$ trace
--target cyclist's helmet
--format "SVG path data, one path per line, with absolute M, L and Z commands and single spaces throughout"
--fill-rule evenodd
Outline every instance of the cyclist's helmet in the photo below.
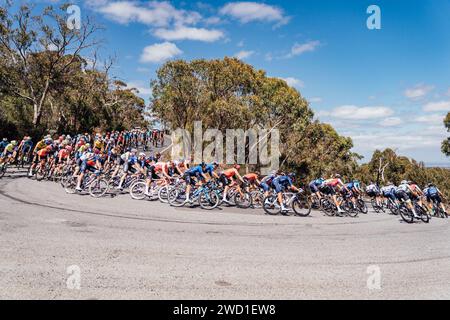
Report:
M 47 145 L 51 145 L 53 143 L 52 139 L 48 138 L 45 140 L 45 144 Z
M 7 138 L 3 138 L 2 141 L 7 142 L 9 140 Z
M 46 150 L 49 152 L 51 152 L 53 148 L 52 147 L 51 145 L 50 145 L 46 147 Z
M 432 183 L 428 183 L 427 186 L 428 188 L 436 186 Z
M 339 174 L 335 174 L 334 178 L 339 179 L 341 178 L 341 175 Z
M 141 157 L 146 157 L 146 154 L 145 153 L 141 153 L 140 152 L 139 157 L 143 158 Z
M 401 182 L 402 186 L 404 184 L 408 184 L 408 181 L 404 180 L 402 181 Z
M 219 165 L 220 164 L 216 161 L 215 160 L 212 164 L 214 167 L 218 167 Z
M 135 154 L 139 151 L 137 149 L 131 149 L 131 153 Z
M 11 144 L 14 146 L 18 145 L 17 144 L 17 142 L 18 141 L 15 140 L 11 141 Z
M 240 170 L 241 166 L 239 164 L 235 164 L 234 167 L 236 170 Z
M 199 165 L 203 168 L 204 167 L 206 167 L 206 163 L 204 162 L 203 162 Z
M 64 148 L 69 152 L 72 152 L 73 148 L 69 145 Z

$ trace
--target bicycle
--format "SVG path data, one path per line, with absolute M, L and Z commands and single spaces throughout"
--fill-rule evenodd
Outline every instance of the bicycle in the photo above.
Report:
M 311 206 L 306 196 L 302 195 L 303 191 L 301 188 L 300 192 L 295 193 L 289 192 L 283 192 L 282 197 L 284 206 L 287 210 L 282 212 L 282 208 L 278 202 L 278 197 L 277 193 L 273 192 L 268 196 L 264 199 L 263 208 L 266 213 L 270 215 L 279 215 L 280 213 L 288 216 L 295 215 L 303 217 L 309 216 L 311 212 Z
M 417 216 L 418 217 L 415 217 L 412 210 L 408 208 L 408 207 L 404 201 L 402 201 L 399 207 L 399 211 L 400 215 L 404 221 L 410 224 L 413 223 L 415 219 L 420 220 L 426 223 L 429 223 L 430 218 L 426 211 L 420 206 L 415 202 L 416 203 L 413 203 Z

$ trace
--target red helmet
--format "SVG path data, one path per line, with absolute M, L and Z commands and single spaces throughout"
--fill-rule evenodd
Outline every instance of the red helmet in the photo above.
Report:
M 50 145 L 46 147 L 46 149 L 48 152 L 52 151 L 52 146 Z
M 69 152 L 72 152 L 73 148 L 69 145 L 64 148 Z
M 236 170 L 240 170 L 241 166 L 239 164 L 235 164 L 234 167 Z

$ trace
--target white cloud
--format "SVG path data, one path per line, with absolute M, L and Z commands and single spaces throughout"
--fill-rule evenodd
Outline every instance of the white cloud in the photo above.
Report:
M 151 95 L 152 93 L 152 89 L 151 91 L 150 87 L 145 87 L 143 83 L 140 81 L 132 81 L 127 84 L 127 88 L 130 89 L 136 89 L 140 95 L 147 96 Z
M 207 24 L 210 25 L 216 25 L 222 23 L 222 19 L 221 21 L 220 17 L 213 16 L 211 17 L 207 18 L 203 21 Z
M 443 123 L 444 117 L 443 115 L 439 114 L 430 114 L 432 115 L 427 115 L 421 116 L 414 118 L 414 121 L 418 122 L 427 123 Z
M 389 117 L 391 118 L 387 118 L 380 122 L 380 125 L 384 127 L 390 127 L 397 126 L 403 123 L 402 119 L 401 119 L 397 117 Z
M 434 87 L 429 85 L 419 84 L 411 88 L 409 88 L 404 91 L 404 95 L 408 98 L 414 100 L 416 100 L 424 97 L 425 96 L 434 89 Z
M 208 42 L 213 42 L 218 40 L 224 37 L 223 31 L 217 30 L 210 30 L 202 28 L 180 26 L 175 29 L 171 30 L 165 29 L 163 28 L 155 30 L 154 35 L 162 39 L 171 41 L 178 40 L 194 40 Z
M 223 15 L 227 15 L 237 19 L 242 23 L 246 23 L 254 21 L 278 22 L 278 25 L 284 24 L 288 22 L 289 18 L 284 16 L 284 12 L 280 8 L 262 3 L 252 2 L 233 2 L 225 5 L 219 12 Z
M 279 78 L 285 81 L 289 86 L 297 88 L 300 88 L 304 86 L 304 82 L 302 80 L 292 77 L 289 77 L 285 78 Z
M 450 111 L 450 100 L 446 101 L 432 102 L 426 104 L 423 108 L 423 110 L 427 112 L 446 111 Z
M 315 97 L 308 99 L 309 102 L 314 103 L 319 103 L 323 101 L 323 99 L 319 97 Z
M 316 41 L 311 41 L 301 44 L 295 43 L 291 49 L 291 52 L 285 57 L 289 58 L 300 55 L 306 52 L 311 52 L 315 51 L 317 47 L 321 44 L 320 41 L 314 40 Z
M 336 118 L 340 119 L 351 120 L 364 120 L 377 119 L 387 117 L 393 114 L 392 109 L 383 106 L 365 107 L 359 107 L 351 105 L 347 105 L 338 107 L 330 111 L 322 111 L 317 114 L 320 116 L 327 116 Z
M 145 47 L 141 56 L 140 61 L 144 63 L 158 63 L 172 58 L 183 53 L 175 44 L 168 42 L 161 43 L 152 45 Z
M 168 2 L 151 1 L 144 5 L 133 1 L 118 1 L 116 2 L 103 2 L 94 6 L 95 10 L 103 14 L 108 18 L 122 24 L 127 24 L 131 22 L 138 22 L 149 26 L 164 27 L 169 25 L 172 23 L 179 25 L 194 24 L 201 20 L 201 15 L 197 12 L 181 10 L 175 8 Z
M 247 51 L 243 50 L 239 52 L 234 55 L 237 59 L 243 60 L 248 58 L 252 56 L 255 52 L 253 51 Z

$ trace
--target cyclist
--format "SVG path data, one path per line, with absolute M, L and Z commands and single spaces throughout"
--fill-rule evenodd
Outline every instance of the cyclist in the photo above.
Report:
M 260 174 L 258 171 L 254 173 L 250 173 L 243 176 L 243 179 L 247 187 L 247 191 L 249 191 L 250 187 L 259 187 L 261 184 L 260 178 Z
M 408 183 L 408 181 L 404 180 L 402 180 L 400 185 L 396 188 L 395 195 L 399 200 L 406 203 L 407 208 L 411 210 L 412 211 L 415 218 L 419 218 L 413 205 L 410 198 L 412 191 Z
M 340 208 L 340 207 L 336 194 L 336 188 L 342 188 L 346 191 L 348 192 L 349 191 L 345 184 L 342 182 L 341 177 L 338 173 L 334 177 L 334 178 L 324 181 L 322 189 L 325 194 L 331 195 L 333 201 L 337 208 L 339 213 L 345 212 Z
M 416 201 L 418 204 L 420 206 L 425 208 L 423 205 L 422 198 L 424 195 L 424 194 L 418 185 L 410 181 L 407 183 L 409 183 L 411 190 L 411 199 L 412 201 Z
M 192 168 L 184 172 L 183 178 L 186 182 L 186 198 L 185 203 L 192 203 L 192 201 L 190 198 L 190 192 L 192 188 L 192 186 L 196 185 L 196 179 L 199 179 L 206 180 L 207 178 L 205 174 L 206 165 L 203 161 L 201 164 Z
M 17 148 L 17 141 L 13 140 L 12 142 L 5 147 L 2 154 L 0 158 L 0 164 L 4 163 L 5 162 L 11 162 L 14 158 L 15 153 Z
M 94 149 L 94 152 L 90 152 L 89 150 L 83 153 L 84 154 L 80 157 L 81 163 L 82 161 L 80 168 L 80 174 L 78 178 L 76 189 L 78 191 L 82 191 L 81 186 L 83 179 L 85 175 L 86 171 L 97 173 L 102 169 L 102 166 L 100 160 L 100 153 L 98 149 Z
M 222 201 L 226 203 L 230 203 L 227 199 L 227 193 L 229 189 L 232 182 L 234 182 L 234 179 L 238 179 L 240 182 L 245 183 L 242 177 L 239 173 L 238 170 L 240 169 L 240 165 L 236 164 L 231 168 L 223 171 L 221 174 L 219 179 L 220 181 L 224 187 L 223 197 Z
M 381 188 L 381 192 L 382 196 L 386 199 L 389 199 L 398 206 L 398 200 L 395 195 L 395 191 L 396 189 L 395 185 L 391 182 L 387 182 L 389 183 L 385 186 Z
M 293 179 L 295 178 L 295 174 L 294 173 L 290 173 L 288 174 L 282 174 L 274 179 L 272 182 L 272 184 L 277 194 L 277 199 L 279 204 L 281 208 L 281 212 L 283 213 L 288 211 L 283 202 L 283 192 L 288 189 L 298 192 L 300 191 L 298 188 L 293 185 Z
M 442 201 L 442 193 L 433 183 L 429 183 L 424 191 L 425 196 L 426 195 L 428 206 L 432 211 L 433 207 L 432 203 L 434 203 L 438 206 L 440 206 L 443 211 L 447 214 L 447 212 L 443 202 Z
M 120 190 L 124 190 L 122 186 L 129 172 L 133 174 L 140 170 L 139 163 L 138 165 L 137 150 L 135 149 L 131 149 L 130 151 L 125 153 L 121 157 L 124 162 L 123 171 L 119 184 L 116 188 L 116 189 Z
M 325 181 L 325 179 L 321 177 L 310 182 L 309 184 L 309 188 L 312 194 L 318 196 L 316 197 L 320 200 L 322 197 L 319 187 L 321 187 Z
M 367 187 L 366 188 L 366 193 L 369 197 L 374 198 L 375 198 L 376 205 L 379 207 L 381 207 L 382 203 L 381 202 L 381 193 L 380 189 L 377 184 L 376 184 L 371 181 Z
M 1 142 L 0 143 L 0 154 L 2 154 L 6 146 L 9 145 L 8 139 L 7 138 L 3 138 Z
M 273 180 L 278 176 L 278 172 L 277 171 L 273 171 L 272 173 L 262 179 L 260 185 L 261 187 L 264 191 L 264 196 L 266 199 L 269 195 Z M 269 199 L 265 200 L 268 201 L 268 200 Z

